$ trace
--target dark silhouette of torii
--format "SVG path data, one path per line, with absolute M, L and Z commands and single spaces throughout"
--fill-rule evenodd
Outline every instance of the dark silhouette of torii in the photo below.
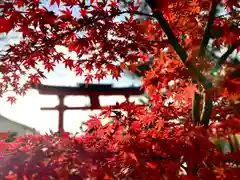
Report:
M 100 109 L 102 108 L 99 101 L 99 96 L 102 95 L 121 95 L 125 96 L 125 97 L 128 102 L 129 97 L 132 95 L 140 95 L 144 93 L 144 90 L 139 87 L 116 88 L 112 87 L 112 84 L 90 84 L 86 86 L 85 84 L 80 84 L 79 83 L 77 87 L 59 86 L 53 86 L 40 84 L 38 85 L 31 85 L 32 88 L 38 90 L 39 94 L 44 95 L 57 95 L 59 99 L 59 104 L 55 107 L 42 107 L 41 110 L 58 110 L 59 114 L 58 127 L 58 129 L 60 133 L 64 132 L 64 126 L 63 124 L 64 120 L 63 115 L 65 110 L 86 110 L 88 109 L 93 110 Z M 80 95 L 89 96 L 90 98 L 90 106 L 73 107 L 69 107 L 64 104 L 64 97 L 69 95 Z

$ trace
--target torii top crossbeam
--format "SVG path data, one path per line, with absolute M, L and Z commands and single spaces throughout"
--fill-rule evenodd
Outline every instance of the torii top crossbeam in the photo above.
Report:
M 144 93 L 144 90 L 139 87 L 116 88 L 114 86 L 113 88 L 111 84 L 90 84 L 87 86 L 84 84 L 80 84 L 79 83 L 77 87 L 57 86 L 53 86 L 40 84 L 36 86 L 34 85 L 30 86 L 34 89 L 38 90 L 39 94 L 44 95 L 57 95 L 59 98 L 59 103 L 60 104 L 55 107 L 42 107 L 41 110 L 58 110 L 59 114 L 59 125 L 58 123 L 59 132 L 64 132 L 63 123 L 63 114 L 65 110 L 84 110 L 90 109 L 92 110 L 97 109 L 101 109 L 99 98 L 100 95 L 109 95 L 107 96 L 116 95 L 120 95 L 125 96 L 126 100 L 128 100 L 131 95 L 140 95 Z M 80 107 L 69 107 L 65 105 L 64 104 L 64 100 L 65 96 L 69 96 L 70 95 L 78 95 L 89 96 L 91 104 L 87 108 L 86 106 Z
M 90 84 L 87 86 L 84 84 L 78 84 L 78 86 L 77 87 L 65 86 L 55 86 L 39 84 L 37 87 L 33 85 L 31 87 L 38 90 L 40 94 L 47 95 L 84 95 L 89 96 L 90 94 L 109 95 L 122 95 L 126 96 L 131 95 L 141 95 L 143 92 L 144 91 L 140 89 L 140 87 L 115 88 L 110 84 Z

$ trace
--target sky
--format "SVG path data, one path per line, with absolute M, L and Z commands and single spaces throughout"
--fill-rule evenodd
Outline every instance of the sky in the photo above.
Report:
M 58 105 L 58 100 L 57 96 L 47 96 L 39 95 L 36 90 L 31 90 L 23 97 L 18 97 L 16 104 L 12 105 L 6 101 L 5 97 L 0 99 L 0 114 L 12 120 L 26 125 L 34 128 L 42 133 L 48 133 L 50 129 L 53 131 L 57 131 L 58 123 L 58 111 L 41 111 L 39 107 L 50 107 Z M 63 64 L 60 64 L 55 67 L 55 71 L 50 73 L 45 74 L 47 78 L 41 82 L 44 84 L 51 85 L 72 86 L 76 86 L 77 83 L 84 83 L 84 77 L 76 77 L 75 73 L 65 68 Z M 66 131 L 74 133 L 79 131 L 79 128 L 82 122 L 88 119 L 88 115 L 93 113 L 97 113 L 100 111 L 92 111 L 70 110 L 64 112 L 64 127 Z M 106 84 L 113 84 L 113 87 L 119 87 L 140 86 L 142 82 L 138 79 L 132 78 L 128 75 L 124 74 L 122 78 L 119 79 L 119 81 L 113 80 L 109 77 L 99 83 Z M 7 35 L 1 34 L 0 37 L 0 48 L 1 50 L 7 47 L 6 45 L 11 44 L 18 43 L 21 37 L 21 34 L 15 32 L 11 32 Z M 85 105 L 89 103 L 89 98 L 85 97 L 76 97 L 70 96 L 65 98 L 65 105 L 72 106 L 81 106 Z M 118 97 L 100 97 L 100 103 L 103 105 L 112 105 L 117 102 L 122 102 L 126 99 L 123 97 Z M 57 50 L 73 57 L 76 55 L 73 53 L 69 53 L 67 48 L 59 46 L 58 45 Z M 56 12 L 57 6 L 55 5 L 49 7 L 49 4 L 44 1 L 44 5 L 50 9 Z M 132 97 L 129 101 L 138 100 L 140 99 L 137 97 Z M 76 16 L 78 11 L 76 8 L 73 12 Z M 97 81 L 93 82 L 97 84 Z

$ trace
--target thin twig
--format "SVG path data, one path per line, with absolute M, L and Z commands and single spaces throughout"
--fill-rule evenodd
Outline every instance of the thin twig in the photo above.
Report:
M 234 10 L 233 10 L 227 13 L 219 15 L 220 16 L 216 16 L 216 18 L 224 18 L 226 16 L 231 15 L 235 13 L 239 13 L 240 11 L 236 9 Z
M 188 172 L 188 168 L 184 166 L 182 165 L 184 164 L 180 164 L 180 168 L 181 166 L 182 170 L 183 168 L 186 173 Z
M 239 46 L 240 46 L 240 40 L 238 40 L 234 43 L 233 44 L 221 57 L 217 63 L 215 68 L 216 70 L 220 68 L 221 66 L 222 65 L 223 65 L 231 53 Z

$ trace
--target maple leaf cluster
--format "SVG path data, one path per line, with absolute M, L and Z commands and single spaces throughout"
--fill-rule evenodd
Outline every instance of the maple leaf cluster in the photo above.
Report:
M 230 57 L 233 52 L 239 52 L 240 39 L 239 22 L 239 3 L 235 0 L 190 1 L 180 0 L 166 0 L 162 1 L 148 0 L 143 1 L 105 0 L 100 1 L 96 0 L 87 1 L 79 0 L 51 0 L 49 4 L 58 7 L 58 13 L 51 11 L 44 7 L 39 0 L 16 0 L 0 3 L 0 33 L 8 33 L 13 30 L 22 33 L 23 38 L 19 44 L 11 45 L 0 54 L 0 95 L 10 90 L 21 96 L 29 89 L 30 85 L 40 83 L 45 71 L 54 71 L 55 64 L 62 63 L 78 75 L 85 75 L 85 82 L 90 84 L 93 79 L 100 80 L 109 75 L 117 79 L 121 76 L 122 72 L 127 69 L 133 72 L 139 71 L 138 66 L 147 63 L 151 65 L 143 74 L 143 87 L 150 98 L 150 104 L 139 106 L 132 102 L 126 102 L 107 107 L 99 115 L 91 116 L 89 121 L 84 124 L 88 127 L 83 135 L 71 137 L 69 133 L 19 137 L 14 141 L 10 143 L 1 142 L 1 158 L 0 175 L 6 179 L 144 179 L 240 179 L 239 168 L 240 156 L 238 139 L 240 127 L 239 100 L 240 84 L 238 64 L 234 64 Z M 63 46 L 76 53 L 77 58 L 68 57 L 57 50 L 56 46 Z M 220 51 L 222 47 L 228 48 L 219 58 L 208 55 L 215 51 Z M 15 97 L 7 97 L 12 104 L 16 101 Z M 150 57 L 153 57 L 153 62 L 148 62 Z M 225 147 L 231 148 L 226 152 Z M 224 14 L 219 13 L 221 8 Z M 23 77 L 28 79 L 23 82 Z M 107 123 L 101 123 L 107 119 Z

